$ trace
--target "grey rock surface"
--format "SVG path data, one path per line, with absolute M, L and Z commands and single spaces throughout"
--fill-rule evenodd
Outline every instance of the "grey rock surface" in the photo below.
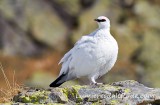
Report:
M 158 88 L 151 88 L 147 87 L 142 84 L 138 83 L 137 81 L 131 80 L 127 80 L 125 81 L 115 82 L 111 84 L 107 84 L 99 86 L 86 86 L 88 85 L 80 86 L 79 85 L 64 87 L 53 88 L 47 89 L 39 89 L 33 88 L 25 89 L 25 90 L 14 97 L 14 104 L 19 103 L 24 104 L 22 103 L 33 104 L 69 104 L 75 105 L 73 104 L 84 105 L 89 105 L 93 104 L 98 105 L 100 104 L 105 105 L 149 105 L 147 104 L 159 105 L 160 103 L 160 89 Z

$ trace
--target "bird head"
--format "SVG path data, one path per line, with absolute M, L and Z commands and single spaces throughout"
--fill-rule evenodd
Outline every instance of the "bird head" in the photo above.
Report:
M 107 17 L 103 16 L 100 16 L 96 19 L 94 20 L 97 21 L 99 28 L 108 28 L 109 30 L 110 26 L 110 21 Z

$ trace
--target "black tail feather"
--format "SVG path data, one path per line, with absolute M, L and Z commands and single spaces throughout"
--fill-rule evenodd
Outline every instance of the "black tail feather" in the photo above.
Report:
M 66 76 L 67 78 L 66 74 L 63 74 L 61 75 L 53 82 L 48 86 L 53 87 L 57 87 L 64 83 L 65 81 L 66 83 Z

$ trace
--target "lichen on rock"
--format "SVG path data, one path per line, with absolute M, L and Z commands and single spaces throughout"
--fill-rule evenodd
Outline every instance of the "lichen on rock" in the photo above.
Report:
M 96 105 L 101 104 L 118 105 L 116 104 L 125 105 L 146 104 L 151 104 L 156 103 L 160 104 L 160 89 L 152 88 L 147 87 L 133 80 L 127 80 L 125 81 L 115 82 L 111 84 L 102 85 L 98 86 L 94 86 L 86 85 L 82 86 L 78 85 L 65 87 L 61 87 L 45 89 L 39 89 L 31 88 L 27 90 L 27 89 L 18 94 L 13 98 L 15 104 L 16 103 L 20 103 L 47 104 L 78 104 L 83 105 L 81 104 L 88 105 L 94 104 Z

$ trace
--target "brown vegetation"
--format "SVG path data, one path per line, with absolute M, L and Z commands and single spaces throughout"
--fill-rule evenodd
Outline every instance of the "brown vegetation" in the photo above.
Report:
M 16 83 L 15 75 L 15 71 L 13 74 L 12 83 L 9 81 L 4 71 L 2 64 L 0 64 L 0 69 L 2 72 L 4 79 L 4 80 L 6 84 L 6 88 L 1 88 L 0 91 L 0 103 L 3 103 L 12 101 L 13 96 L 14 96 L 23 89 L 22 88 L 22 87 Z

